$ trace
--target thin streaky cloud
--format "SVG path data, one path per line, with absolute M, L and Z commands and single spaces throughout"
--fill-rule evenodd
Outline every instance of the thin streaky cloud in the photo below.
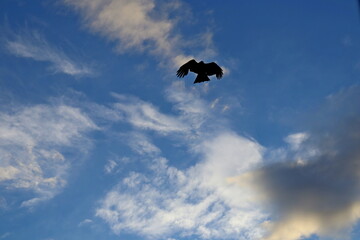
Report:
M 264 222 L 265 215 L 252 200 L 252 192 L 245 188 L 240 188 L 235 184 L 227 182 L 227 178 L 252 168 L 261 160 L 260 146 L 233 133 L 216 136 L 213 140 L 201 142 L 204 147 L 201 153 L 203 158 L 198 164 L 187 169 L 181 170 L 168 164 L 168 160 L 162 157 L 155 158 L 149 166 L 150 173 L 131 173 L 125 178 L 113 189 L 106 194 L 96 211 L 96 215 L 108 223 L 114 233 L 131 232 L 149 238 L 167 238 L 179 233 L 188 236 L 195 236 L 203 239 L 216 238 L 232 239 L 239 235 L 247 236 L 251 239 L 259 239 L 262 233 L 259 223 Z M 224 153 L 228 153 L 222 158 L 217 158 Z
M 99 129 L 86 114 L 76 108 L 63 105 L 54 106 L 52 105 L 34 105 L 25 107 L 19 106 L 10 112 L 0 112 L 0 155 L 2 156 L 0 168 L 0 183 L 10 191 L 14 191 L 18 192 L 25 191 L 32 192 L 34 197 L 30 199 L 24 199 L 20 206 L 27 207 L 31 207 L 43 201 L 50 199 L 60 192 L 66 184 L 67 174 L 72 162 L 72 157 L 66 155 L 72 152 L 75 158 L 80 154 L 85 153 L 90 146 L 92 142 L 85 136 L 88 131 Z
M 50 63 L 50 69 L 55 73 L 62 73 L 67 74 L 72 76 L 76 76 L 93 75 L 94 73 L 93 69 L 83 63 L 76 61 L 70 57 L 65 54 L 62 50 L 53 46 L 40 34 L 34 31 L 32 32 L 25 32 L 17 34 L 16 33 L 12 40 L 8 39 L 5 42 L 6 49 L 12 54 L 18 57 L 34 59 L 33 60 L 37 61 L 46 62 Z
M 161 151 L 159 148 L 152 143 L 150 141 L 146 136 L 140 133 L 137 132 L 129 134 L 129 141 L 128 143 L 130 147 L 131 147 L 133 151 L 141 155 L 155 155 L 160 153 Z
M 185 169 L 181 169 L 171 166 L 171 155 L 168 159 L 161 156 L 161 152 L 155 155 L 150 151 L 142 154 L 148 159 L 150 172 L 132 172 L 104 196 L 95 214 L 108 223 L 114 233 L 130 232 L 149 238 L 166 238 L 180 233 L 187 236 L 196 236 L 204 239 L 213 238 L 232 238 L 241 235 L 246 239 L 281 240 L 308 237 L 314 234 L 323 237 L 335 236 L 339 239 L 345 239 L 353 225 L 360 217 L 360 202 L 357 192 L 359 179 L 358 174 L 359 146 L 359 111 L 352 102 L 359 102 L 359 88 L 355 87 L 328 97 L 329 102 L 312 121 L 308 131 L 291 134 L 284 139 L 288 146 L 284 150 L 284 160 L 273 163 L 264 161 L 266 150 L 254 140 L 246 138 L 233 132 L 229 128 L 207 125 L 215 119 L 208 114 L 211 105 L 199 103 L 196 108 L 190 108 L 184 99 L 200 100 L 195 94 L 178 86 L 177 91 L 167 91 L 168 99 L 173 102 L 179 112 L 175 119 L 180 120 L 188 129 L 192 129 L 191 119 L 203 119 L 204 124 L 178 138 L 189 149 L 199 157 L 197 164 Z M 131 103 L 141 106 L 143 102 L 138 100 Z M 291 157 L 304 159 L 304 161 L 292 161 Z M 143 118 L 144 122 L 152 120 Z
M 107 174 L 114 174 L 120 171 L 122 168 L 124 166 L 131 161 L 129 157 L 121 156 L 121 157 L 114 154 L 112 154 L 112 155 L 107 161 L 104 167 L 104 172 Z
M 168 100 L 172 102 L 177 113 L 171 117 L 173 123 L 180 122 L 186 131 L 180 132 L 173 127 L 168 126 L 165 138 L 169 135 L 178 137 L 173 138 L 176 144 L 181 144 L 198 158 L 197 164 L 184 169 L 180 169 L 171 165 L 172 157 L 166 158 L 162 155 L 161 147 L 153 145 L 151 135 L 146 135 L 148 128 L 137 128 L 133 137 L 143 142 L 134 148 L 129 141 L 130 148 L 136 153 L 140 154 L 147 163 L 144 167 L 149 168 L 143 172 L 132 172 L 128 174 L 111 190 L 103 197 L 96 211 L 96 215 L 107 222 L 113 232 L 117 234 L 128 232 L 150 239 L 155 238 L 165 239 L 178 234 L 206 239 L 213 238 L 233 239 L 240 235 L 245 236 L 249 239 L 260 239 L 263 233 L 260 223 L 264 221 L 266 215 L 253 200 L 252 190 L 245 187 L 241 188 L 227 179 L 250 170 L 261 164 L 263 147 L 253 140 L 242 137 L 224 126 L 216 125 L 215 117 L 208 113 L 212 106 L 207 104 L 197 95 L 196 91 L 189 91 L 179 83 L 174 83 L 166 93 Z M 151 106 L 152 117 L 141 117 L 141 126 L 151 126 L 151 130 L 161 133 L 165 130 L 154 123 L 154 119 L 169 119 L 167 115 L 160 114 L 156 107 L 135 97 L 114 94 L 117 100 L 131 109 L 142 109 L 144 105 Z M 134 117 L 126 117 L 126 112 L 123 120 L 134 124 Z M 121 107 L 122 112 L 127 108 Z
M 138 129 L 144 129 L 153 130 L 160 133 L 165 134 L 173 132 L 186 132 L 188 129 L 183 122 L 174 116 L 167 115 L 160 112 L 155 106 L 148 102 L 143 101 L 133 96 L 127 96 L 119 94 L 113 94 L 117 101 L 114 105 L 114 109 L 123 116 L 123 120 L 130 123 L 133 126 Z
M 104 170 L 106 174 L 109 174 L 113 172 L 113 170 L 117 167 L 118 163 L 115 161 L 111 159 L 109 159 L 104 167 Z
M 89 219 L 85 219 L 79 223 L 78 226 L 78 227 L 82 227 L 90 224 L 93 223 L 93 220 Z
M 12 233 L 11 232 L 7 232 L 3 234 L 0 236 L 0 239 L 5 239 L 12 235 Z

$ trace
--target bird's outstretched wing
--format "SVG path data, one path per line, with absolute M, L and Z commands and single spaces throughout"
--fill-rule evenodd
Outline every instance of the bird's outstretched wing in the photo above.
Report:
M 207 75 L 211 76 L 212 75 L 216 75 L 216 76 L 217 79 L 221 79 L 223 75 L 223 70 L 214 62 L 210 62 L 212 63 L 205 64 L 206 70 L 205 68 Z
M 179 70 L 178 70 L 176 75 L 180 78 L 181 78 L 187 75 L 189 71 L 190 69 L 190 71 L 194 71 L 197 67 L 198 63 L 193 59 L 189 61 L 180 67 Z

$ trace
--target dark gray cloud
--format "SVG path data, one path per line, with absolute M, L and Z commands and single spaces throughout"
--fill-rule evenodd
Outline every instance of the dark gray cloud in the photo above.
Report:
M 302 161 L 289 161 L 278 163 L 265 167 L 256 173 L 259 180 L 258 184 L 268 203 L 273 207 L 274 217 L 269 224 L 270 234 L 266 239 L 288 239 L 299 239 L 303 236 L 317 235 L 344 239 L 351 227 L 360 217 L 360 110 L 360 87 L 356 86 L 342 91 L 335 95 L 329 96 L 325 105 L 310 118 L 312 123 L 308 131 L 310 136 L 302 145 L 300 152 L 309 154 L 294 153 L 290 158 L 301 155 L 308 157 Z

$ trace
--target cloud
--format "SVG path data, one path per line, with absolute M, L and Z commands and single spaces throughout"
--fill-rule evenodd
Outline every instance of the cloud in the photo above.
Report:
M 78 227 L 82 227 L 86 225 L 88 225 L 94 222 L 92 221 L 94 220 L 89 219 L 85 219 L 79 223 L 78 226 Z
M 350 103 L 359 102 L 360 87 L 353 87 L 328 97 L 327 104 L 311 116 L 306 131 L 290 134 L 284 140 L 288 145 L 280 149 L 281 154 L 268 154 L 274 149 L 265 149 L 253 139 L 239 135 L 226 125 L 217 114 L 211 114 L 217 109 L 202 100 L 196 91 L 185 89 L 181 83 L 176 82 L 166 90 L 166 97 L 172 103 L 177 114 L 171 116 L 175 123 L 180 121 L 186 130 L 183 135 L 171 130 L 161 136 L 174 142 L 179 148 L 184 147 L 196 160 L 196 164 L 183 168 L 172 166 L 172 155 L 165 158 L 161 147 L 153 144 L 149 135 L 145 141 L 159 151 L 140 151 L 133 149 L 147 159 L 147 170 L 132 172 L 107 193 L 96 210 L 96 215 L 106 221 L 115 234 L 129 232 L 149 238 L 165 238 L 174 236 L 208 238 L 235 238 L 273 240 L 294 240 L 315 235 L 342 239 L 346 239 L 352 227 L 360 218 L 359 171 L 358 163 L 360 159 L 360 112 L 356 105 Z M 137 109 L 144 105 L 155 107 L 138 99 L 129 97 L 132 109 Z M 278 161 L 266 161 L 267 156 L 281 156 Z M 153 119 L 142 117 L 143 125 L 147 126 Z M 149 128 L 141 128 L 136 128 L 141 137 Z M 153 127 L 151 130 L 161 133 L 161 128 Z M 125 117 L 126 121 L 132 122 L 132 117 Z M 176 135 L 178 138 L 169 138 L 169 134 Z
M 170 60 L 172 65 L 178 66 L 192 58 L 183 53 L 183 48 L 190 43 L 184 40 L 180 34 L 175 32 L 175 27 L 178 22 L 184 22 L 181 16 L 187 16 L 188 9 L 185 4 L 178 1 L 173 1 L 169 2 L 150 0 L 97 0 L 93 1 L 89 0 L 64 0 L 64 3 L 73 7 L 82 14 L 85 22 L 90 29 L 112 40 L 118 42 L 118 50 L 121 52 L 127 50 L 144 51 L 166 61 Z M 199 52 L 199 56 L 214 56 L 215 52 L 212 42 L 212 34 L 209 30 L 197 36 L 194 42 L 205 50 Z
M 299 132 L 301 133 L 296 133 L 289 135 L 285 138 L 285 141 L 290 145 L 291 149 L 296 150 L 298 150 L 303 142 L 310 137 L 309 136 L 308 134 L 304 132 Z
M 124 178 L 102 199 L 96 211 L 96 215 L 108 223 L 113 232 L 117 234 L 128 232 L 144 236 L 148 238 L 165 238 L 177 235 L 184 237 L 195 236 L 202 238 L 237 238 L 242 235 L 245 239 L 258 239 L 264 234 L 260 224 L 267 217 L 260 205 L 255 204 L 252 190 L 246 187 L 240 187 L 235 183 L 228 181 L 229 178 L 252 170 L 262 163 L 262 157 L 263 147 L 253 140 L 239 135 L 229 129 L 218 120 L 218 116 L 211 115 L 211 104 L 206 104 L 198 95 L 197 91 L 190 91 L 177 81 L 166 92 L 168 100 L 174 104 L 175 115 L 171 116 L 171 124 L 166 124 L 167 134 L 160 135 L 180 147 L 183 146 L 191 155 L 196 156 L 197 163 L 186 168 L 178 168 L 171 165 L 172 157 L 166 158 L 162 156 L 162 150 L 160 146 L 155 146 L 151 138 L 147 135 L 145 143 L 131 149 L 146 159 L 144 171 L 131 172 Z M 145 133 L 150 130 L 163 134 L 163 124 L 168 122 L 170 116 L 159 113 L 155 106 L 133 97 L 120 95 L 121 105 L 119 110 L 124 111 L 124 120 L 136 126 L 152 126 L 150 127 L 137 127 L 135 136 L 141 136 L 139 143 L 144 140 Z M 137 113 L 136 116 L 142 116 L 140 121 L 135 121 L 132 112 L 143 112 L 143 106 L 150 110 L 150 117 Z M 113 107 L 118 108 L 117 102 Z M 174 126 L 183 126 L 180 128 Z
M 9 236 L 13 234 L 9 232 L 7 232 L 3 234 L 0 236 L 0 239 L 5 239 L 9 237 Z
M 218 115 L 217 109 L 211 109 L 211 105 L 207 102 L 201 97 L 204 89 L 192 88 L 187 88 L 183 81 L 174 81 L 171 85 L 166 88 L 165 93 L 167 100 L 173 104 L 173 109 L 178 112 L 178 119 L 185 123 L 188 129 L 186 137 L 192 139 L 197 138 L 201 134 L 206 134 L 209 130 L 210 132 L 217 131 L 221 131 L 227 128 L 227 124 L 222 117 Z
M 142 134 L 149 130 L 161 133 L 163 137 L 178 134 L 179 138 L 170 140 L 178 141 L 197 158 L 197 163 L 189 167 L 173 167 L 171 156 L 167 158 L 163 157 L 161 148 L 151 143 L 151 139 L 146 139 L 146 145 L 134 150 L 149 158 L 149 167 L 143 172 L 132 172 L 104 196 L 97 209 L 96 215 L 106 221 L 115 233 L 130 232 L 149 237 L 164 238 L 176 234 L 185 237 L 194 235 L 204 238 L 233 238 L 279 240 L 298 239 L 316 234 L 322 237 L 331 236 L 344 239 L 346 234 L 359 217 L 359 167 L 359 109 L 355 103 L 359 102 L 359 91 L 352 89 L 353 93 L 345 92 L 329 97 L 329 106 L 338 108 L 337 113 L 326 117 L 327 113 L 312 118 L 312 127 L 305 132 L 288 136 L 285 140 L 290 146 L 290 150 L 284 154 L 290 161 L 279 161 L 261 167 L 264 148 L 254 140 L 239 135 L 219 122 L 224 121 L 219 117 L 213 117 L 205 102 L 190 90 L 186 89 L 179 83 L 174 83 L 167 91 L 167 97 L 173 104 L 179 115 L 165 115 L 154 105 L 137 98 L 117 95 L 118 101 L 113 107 L 120 115 L 119 120 L 128 123 Z M 178 66 L 188 59 L 181 49 L 181 36 L 174 33 L 175 21 L 170 18 L 167 10 L 161 14 L 155 1 L 97 0 L 65 0 L 66 4 L 70 5 L 82 13 L 89 28 L 117 42 L 120 51 L 131 50 L 144 51 L 162 59 L 169 59 Z M 160 151 L 147 151 L 143 149 L 149 145 Z M 292 161 L 298 156 L 304 157 L 306 161 Z M 211 40 L 212 36 L 211 31 L 202 36 Z M 263 227 L 269 231 L 263 238 Z M 205 55 L 214 53 L 205 50 Z
M 267 217 L 259 206 L 253 201 L 254 197 L 251 189 L 245 187 L 241 188 L 235 183 L 228 181 L 230 177 L 238 175 L 256 168 L 261 163 L 263 148 L 254 140 L 240 136 L 228 127 L 225 120 L 217 115 L 219 109 L 211 109 L 209 104 L 201 98 L 199 90 L 185 87 L 183 83 L 176 81 L 166 89 L 166 97 L 174 106 L 172 114 L 166 114 L 153 104 L 132 96 L 113 94 L 116 100 L 110 112 L 117 116 L 116 121 L 128 124 L 132 127 L 130 134 L 122 134 L 132 151 L 140 155 L 146 165 L 127 175 L 103 197 L 96 211 L 96 215 L 104 220 L 116 234 L 128 232 L 147 237 L 161 238 L 172 237 L 177 234 L 181 236 L 197 236 L 201 238 L 237 238 L 242 235 L 245 239 L 259 239 L 262 234 L 262 230 L 259 224 Z M 177 1 L 169 6 L 160 1 L 126 0 L 64 0 L 65 4 L 73 7 L 81 13 L 88 28 L 116 42 L 119 51 L 138 51 L 151 54 L 164 63 L 178 66 L 190 59 L 184 52 L 185 47 L 195 46 L 197 55 L 208 57 L 216 55 L 212 41 L 213 35 L 211 31 L 191 37 L 194 43 L 185 42 L 183 38 L 175 29 L 178 20 L 183 20 L 177 12 L 181 3 Z M 173 167 L 172 162 L 177 156 L 164 156 L 168 150 L 154 144 L 152 137 L 154 132 L 191 155 L 197 162 L 191 166 Z M 109 162 L 108 169 L 111 173 L 115 164 Z M 220 111 L 226 111 L 229 107 L 223 106 Z M 199 42 L 204 45 L 199 48 Z
M 292 135 L 291 139 L 301 139 L 301 148 L 294 148 L 300 151 L 313 152 L 313 154 L 301 154 L 308 157 L 304 162 L 291 161 L 279 162 L 266 166 L 247 175 L 254 189 L 258 189 L 261 198 L 272 210 L 272 217 L 266 225 L 270 233 L 263 239 L 268 240 L 295 240 L 315 234 L 321 237 L 328 237 L 336 239 L 347 239 L 352 227 L 360 218 L 360 177 L 359 173 L 360 149 L 360 112 L 358 106 L 353 102 L 360 102 L 360 87 L 354 87 L 329 97 L 326 105 L 312 117 L 308 135 L 305 139 L 302 135 Z M 239 182 L 244 185 L 244 178 L 240 177 Z
M 63 105 L 35 105 L 31 106 L 14 108 L 11 112 L 0 112 L 0 155 L 3 157 L 0 165 L 0 184 L 10 191 L 17 190 L 24 190 L 32 192 L 34 197 L 23 202 L 21 206 L 32 206 L 44 200 L 50 199 L 60 191 L 66 184 L 66 180 L 67 172 L 71 164 L 71 157 L 68 157 L 61 152 L 66 149 L 69 153 L 72 149 L 79 153 L 84 152 L 88 149 L 90 141 L 84 136 L 88 132 L 98 128 L 87 116 L 87 115 L 76 108 Z
M 77 76 L 92 75 L 94 71 L 84 64 L 75 61 L 67 56 L 64 52 L 57 48 L 52 46 L 46 41 L 42 35 L 34 31 L 32 32 L 25 32 L 18 34 L 14 34 L 13 39 L 8 39 L 5 41 L 5 45 L 8 51 L 12 54 L 18 57 L 28 58 L 32 59 L 36 61 L 49 62 L 51 65 L 50 69 L 56 73 L 62 73 L 67 74 L 73 76 Z
M 106 174 L 117 173 L 122 167 L 124 165 L 130 161 L 130 158 L 126 157 L 121 157 L 114 155 L 107 161 L 107 162 L 104 167 L 104 170 Z
M 176 117 L 167 115 L 160 112 L 156 107 L 149 103 L 141 100 L 135 97 L 122 95 L 118 94 L 112 94 L 118 100 L 114 105 L 114 109 L 123 114 L 124 121 L 128 122 L 135 127 L 139 129 L 144 129 L 153 130 L 165 134 L 172 132 L 179 132 L 186 131 L 187 127 L 180 121 Z
M 129 137 L 128 143 L 133 150 L 139 154 L 144 155 L 156 155 L 160 153 L 161 151 L 159 148 L 152 143 L 151 142 L 146 136 L 140 133 L 131 133 L 133 134 L 129 134 L 130 139 Z
M 207 150 L 211 150 L 213 154 L 219 149 L 218 144 L 226 144 L 232 141 L 232 145 L 227 145 L 227 149 L 234 153 L 240 152 L 239 147 L 245 151 L 245 155 L 233 156 L 215 162 L 208 153 L 203 155 L 204 159 L 199 164 L 184 170 L 169 166 L 168 161 L 161 157 L 155 159 L 149 167 L 151 174 L 132 173 L 116 187 L 107 193 L 96 212 L 97 216 L 105 220 L 115 233 L 130 232 L 145 236 L 149 238 L 164 238 L 176 234 L 183 236 L 197 236 L 201 238 L 234 238 L 241 235 L 253 240 L 260 237 L 262 231 L 258 226 L 258 222 L 263 220 L 264 216 L 261 212 L 251 201 L 251 193 L 240 189 L 237 185 L 228 183 L 225 178 L 243 171 L 251 165 L 260 160 L 257 145 L 248 140 L 234 134 L 225 134 L 212 141 L 203 143 Z M 218 166 L 222 168 L 219 172 Z
M 115 161 L 110 159 L 109 161 L 108 159 L 108 161 L 104 167 L 104 169 L 105 173 L 109 174 L 113 172 L 113 170 L 117 167 L 118 163 Z

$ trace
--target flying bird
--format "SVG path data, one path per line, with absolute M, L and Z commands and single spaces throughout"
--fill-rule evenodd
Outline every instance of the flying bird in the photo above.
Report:
M 208 76 L 216 75 L 216 79 L 221 79 L 223 75 L 223 71 L 215 62 L 207 63 L 202 62 L 204 61 L 197 62 L 193 59 L 192 59 L 180 67 L 178 71 L 177 72 L 177 77 L 182 78 L 188 74 L 189 70 L 194 73 L 198 74 L 193 84 L 207 81 L 211 81 L 210 80 Z

